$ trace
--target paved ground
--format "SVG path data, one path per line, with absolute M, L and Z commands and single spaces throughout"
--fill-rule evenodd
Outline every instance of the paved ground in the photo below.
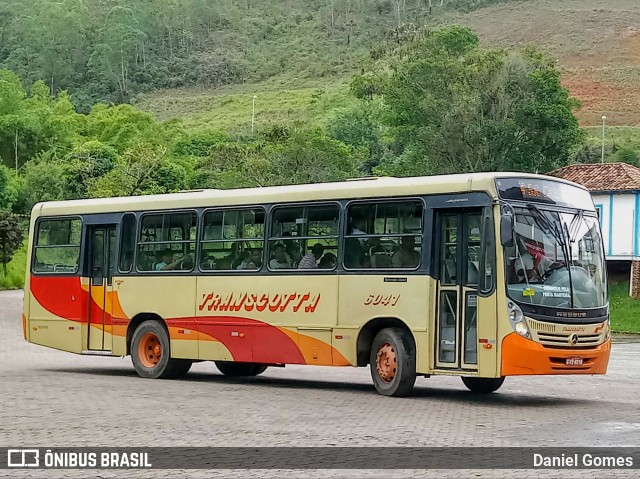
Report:
M 427 446 L 640 446 L 640 343 L 624 342 L 614 346 L 609 375 L 596 377 L 508 378 L 500 392 L 486 397 L 472 397 L 457 378 L 418 379 L 414 397 L 401 399 L 384 398 L 375 393 L 367 369 L 310 367 L 271 368 L 264 375 L 248 380 L 231 380 L 222 376 L 212 363 L 197 363 L 184 381 L 147 381 L 136 376 L 129 359 L 78 356 L 29 344 L 22 340 L 20 318 L 22 292 L 0 292 L 0 446 L 64 447 L 69 446 Z M 290 477 L 392 477 L 417 476 L 528 477 L 533 474 L 548 476 L 548 471 L 496 471 L 349 471 L 250 471 L 223 471 L 220 476 Z M 11 477 L 87 476 L 88 470 L 76 475 L 74 471 L 32 471 L 22 476 L 13 471 Z M 564 471 L 549 477 L 603 477 L 602 471 Z M 175 471 L 148 471 L 144 477 L 175 477 Z M 122 477 L 123 471 L 103 471 L 98 477 Z M 625 476 L 625 471 L 607 471 L 605 475 Z M 200 471 L 202 478 L 216 475 L 216 471 Z M 143 477 L 138 470 L 131 477 Z

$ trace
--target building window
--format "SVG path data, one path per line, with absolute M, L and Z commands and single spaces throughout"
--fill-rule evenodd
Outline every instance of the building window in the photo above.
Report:
M 602 219 L 603 205 L 601 204 L 596 204 L 595 207 L 598 219 L 599 219 L 600 226 L 602 226 Z

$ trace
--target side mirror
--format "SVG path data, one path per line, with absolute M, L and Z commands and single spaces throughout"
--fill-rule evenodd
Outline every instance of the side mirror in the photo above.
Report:
M 500 240 L 503 247 L 513 247 L 514 243 L 514 237 L 513 233 L 514 229 L 514 220 L 513 216 L 511 212 L 506 212 L 501 216 L 500 229 Z

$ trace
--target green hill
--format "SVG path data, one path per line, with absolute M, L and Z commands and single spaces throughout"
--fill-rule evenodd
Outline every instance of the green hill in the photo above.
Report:
M 152 2 L 145 0 L 5 0 L 0 3 L 0 67 L 15 71 L 28 84 L 43 78 L 54 94 L 67 89 L 75 105 L 86 112 L 95 101 L 131 102 L 165 120 L 183 117 L 189 129 L 211 128 L 243 133 L 250 129 L 252 96 L 256 95 L 256 120 L 259 126 L 297 121 L 322 123 L 351 100 L 347 88 L 350 77 L 370 58 L 371 51 L 388 42 L 393 43 L 397 29 L 457 23 L 472 26 L 479 34 L 485 46 L 510 47 L 540 46 L 556 56 L 564 73 L 564 83 L 584 104 L 578 115 L 583 126 L 598 126 L 604 113 L 610 125 L 640 125 L 637 106 L 640 101 L 640 11 L 636 0 L 362 0 L 167 0 Z
M 434 8 L 431 16 L 427 9 L 411 8 L 407 2 L 406 20 L 429 25 L 458 23 L 471 26 L 477 31 L 486 46 L 517 48 L 536 44 L 556 56 L 563 71 L 564 83 L 583 105 L 577 115 L 584 126 L 600 124 L 602 114 L 607 115 L 609 125 L 640 125 L 640 81 L 640 26 L 640 11 L 635 0 L 540 0 L 492 2 L 466 2 L 474 8 L 465 12 L 465 2 L 449 2 L 445 0 L 443 8 Z M 138 96 L 138 105 L 164 119 L 185 117 L 188 125 L 197 128 L 204 125 L 230 130 L 246 131 L 250 124 L 252 95 L 257 95 L 257 120 L 260 125 L 286 121 L 321 121 L 332 115 L 331 107 L 340 108 L 348 99 L 348 79 L 368 57 L 369 48 L 376 38 L 383 42 L 388 40 L 383 32 L 393 29 L 393 11 L 387 12 L 374 22 L 373 10 L 367 10 L 360 21 L 369 31 L 366 35 L 356 27 L 352 46 L 340 45 L 339 39 L 344 32 L 344 17 L 338 14 L 333 38 L 326 33 L 317 37 L 317 45 L 331 45 L 331 62 L 316 49 L 310 49 L 309 35 L 319 33 L 311 28 L 299 43 L 286 44 L 292 66 L 265 81 L 214 89 L 194 89 L 166 90 Z M 280 45 L 272 50 L 278 56 L 284 47 Z M 320 75 L 311 74 L 314 67 L 322 70 Z M 364 5 L 369 3 L 353 1 L 352 5 Z

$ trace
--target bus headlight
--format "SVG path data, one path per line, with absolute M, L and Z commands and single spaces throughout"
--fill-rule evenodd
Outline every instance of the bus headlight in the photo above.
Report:
M 520 321 L 515 324 L 515 331 L 522 336 L 527 337 L 529 336 L 529 331 L 527 326 L 525 322 L 524 321 Z
M 508 316 L 512 327 L 515 332 L 520 335 L 526 338 L 530 338 L 530 332 L 522 311 L 518 306 L 518 305 L 511 301 L 509 301 L 507 305 L 508 309 Z

